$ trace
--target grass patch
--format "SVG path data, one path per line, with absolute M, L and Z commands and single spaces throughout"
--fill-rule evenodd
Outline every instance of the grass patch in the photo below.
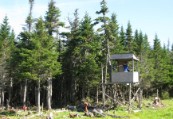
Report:
M 127 107 L 120 107 L 114 110 L 108 111 L 104 113 L 114 115 L 121 116 L 125 116 L 131 119 L 173 119 L 173 100 L 171 99 L 167 100 L 162 100 L 162 103 L 165 105 L 162 107 L 157 107 L 147 106 L 147 105 L 149 102 L 152 103 L 152 100 L 147 100 L 143 101 L 143 106 L 141 111 L 139 112 L 135 112 L 129 113 L 126 111 Z M 46 111 L 39 115 L 38 114 L 34 112 L 28 115 L 28 111 L 21 111 L 15 112 L 11 111 L 0 111 L 0 118 L 5 116 L 11 119 L 17 119 L 21 118 L 28 117 L 31 119 L 45 119 L 46 117 L 50 112 Z M 53 115 L 54 119 L 71 119 L 69 115 L 72 114 L 77 114 L 80 116 L 76 117 L 74 118 L 76 119 L 92 119 L 89 117 L 84 116 L 84 112 L 61 111 L 57 110 L 52 110 Z M 94 117 L 91 118 L 97 119 L 115 119 L 110 116 L 105 116 L 107 117 Z

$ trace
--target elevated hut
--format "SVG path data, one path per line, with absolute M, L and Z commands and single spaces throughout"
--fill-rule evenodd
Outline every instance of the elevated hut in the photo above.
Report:
M 118 65 L 114 67 L 116 68 L 112 68 L 111 75 L 111 83 L 135 83 L 139 82 L 139 73 L 136 71 L 134 70 L 138 68 L 135 67 L 135 62 L 140 60 L 133 54 L 129 53 L 127 54 L 115 54 L 111 56 L 111 60 L 116 60 L 117 62 L 116 64 Z M 131 63 L 131 67 L 129 70 L 129 65 L 128 67 L 129 62 L 133 62 Z

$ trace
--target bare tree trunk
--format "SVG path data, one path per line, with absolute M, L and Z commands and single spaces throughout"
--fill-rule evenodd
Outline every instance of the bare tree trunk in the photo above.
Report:
M 8 99 L 9 103 L 9 106 L 11 104 L 11 100 L 12 90 L 13 84 L 13 80 L 14 79 L 10 78 L 10 82 L 9 93 Z
M 27 79 L 25 79 L 24 86 L 23 99 L 23 105 L 26 105 L 27 92 Z
M 157 97 L 159 97 L 159 90 L 157 88 Z
M 113 103 L 114 105 L 116 102 L 116 84 L 114 85 L 112 85 L 112 91 Z
M 2 87 L 1 92 L 1 104 L 3 110 L 4 108 L 4 89 L 3 88 L 5 87 Z
M 52 79 L 50 78 L 48 78 L 47 83 L 48 83 L 47 92 L 47 107 L 49 111 L 51 108 L 52 94 Z
M 97 85 L 96 96 L 96 102 L 98 105 L 98 94 L 99 90 L 98 92 L 98 87 Z
M 10 100 L 6 99 L 6 109 L 9 110 L 10 106 L 9 101 Z
M 40 80 L 38 80 L 37 95 L 37 111 L 40 115 Z
M 19 94 L 20 92 L 20 98 L 19 102 L 21 102 L 22 104 L 23 100 L 23 85 L 24 84 L 20 83 L 20 89 Z
M 102 74 L 102 100 L 104 106 L 105 104 L 105 85 L 103 84 L 105 84 L 104 80 L 103 71 L 103 65 L 101 65 L 101 68 L 102 72 L 101 70 Z
M 4 91 L 5 83 L 4 82 L 2 83 L 1 92 L 1 104 L 3 110 L 4 108 Z M 5 74 L 3 74 L 2 77 L 2 81 L 4 81 L 5 81 Z
M 1 90 L 3 89 L 0 89 L 0 106 L 2 106 L 2 91 Z
M 76 81 L 74 78 L 74 77 L 73 75 L 72 81 L 71 92 L 70 90 L 71 94 L 71 98 L 70 101 L 74 102 L 75 100 L 76 92 L 77 88 Z
M 84 87 L 82 87 L 81 91 L 82 95 L 82 99 L 86 98 L 85 97 L 84 91 Z
M 37 100 L 38 95 L 37 97 L 38 91 L 37 92 L 38 88 L 39 87 L 35 87 L 35 105 L 37 105 L 37 102 L 38 98 Z
M 30 6 L 29 17 L 32 18 L 32 12 L 34 1 L 35 0 L 29 0 Z M 31 32 L 32 24 L 32 20 L 28 22 L 28 26 L 29 32 Z M 29 20 L 30 20 L 30 19 L 29 18 Z

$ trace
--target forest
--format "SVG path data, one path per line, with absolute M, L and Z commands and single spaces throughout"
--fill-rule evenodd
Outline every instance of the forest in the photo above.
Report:
M 82 19 L 79 19 L 78 9 L 74 10 L 73 17 L 68 19 L 68 24 L 60 20 L 61 16 L 61 10 L 56 5 L 55 0 L 50 0 L 47 11 L 46 10 L 44 16 L 37 18 L 33 18 L 32 10 L 34 6 L 34 0 L 29 0 L 28 8 L 30 8 L 22 31 L 16 36 L 14 31 L 9 24 L 8 20 L 8 16 L 4 16 L 3 22 L 0 25 L 0 106 L 20 106 L 24 105 L 31 106 L 37 106 L 39 112 L 40 111 L 41 105 L 48 109 L 66 106 L 69 104 L 75 105 L 84 99 L 89 99 L 95 102 L 102 102 L 103 98 L 102 93 L 102 85 L 109 81 L 110 77 L 109 72 L 109 58 L 111 54 L 131 53 L 135 54 L 139 59 L 138 65 L 139 79 L 139 83 L 137 86 L 142 90 L 143 98 L 148 98 L 157 94 L 163 99 L 173 97 L 173 44 L 170 44 L 168 39 L 167 43 L 162 46 L 159 38 L 157 34 L 153 40 L 153 47 L 149 43 L 147 34 L 140 30 L 132 28 L 132 24 L 128 21 L 126 26 L 120 26 L 118 23 L 115 12 L 110 16 L 108 16 L 109 9 L 105 0 L 100 1 L 100 10 L 93 11 L 97 16 L 97 18 L 91 18 L 87 12 Z M 110 86 L 104 90 L 108 95 L 110 92 Z M 116 90 L 119 84 L 114 84 L 113 86 Z M 66 32 L 61 30 L 62 28 L 67 29 Z

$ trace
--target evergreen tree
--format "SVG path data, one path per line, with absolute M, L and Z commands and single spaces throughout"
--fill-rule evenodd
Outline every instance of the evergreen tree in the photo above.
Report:
M 9 59 L 10 59 L 10 57 L 14 43 L 14 37 L 15 39 L 14 33 L 11 29 L 8 22 L 8 18 L 6 15 L 5 18 L 4 17 L 3 22 L 0 27 L 0 72 L 1 76 L 0 74 L 1 80 L 0 79 L 1 91 L 1 106 L 4 106 L 4 94 L 6 83 L 8 88 L 10 86 L 10 82 L 11 76 L 10 78 L 10 73 L 7 68 Z M 9 101 L 11 101 L 11 97 L 10 94 L 11 96 L 10 92 L 11 94 L 10 90 L 12 89 L 6 91 L 8 91 L 8 101 L 10 103 Z
M 126 46 L 127 42 L 126 44 L 125 34 L 123 26 L 121 26 L 119 35 L 120 43 L 123 48 L 124 51 Z
M 40 80 L 45 79 L 49 81 L 56 75 L 60 74 L 61 72 L 61 66 L 59 62 L 57 62 L 58 53 L 56 52 L 56 48 L 53 41 L 53 38 L 50 36 L 49 35 L 45 29 L 45 26 L 43 20 L 40 18 L 37 23 L 36 25 L 36 29 L 34 34 L 34 38 L 32 40 L 33 46 L 32 55 L 31 55 L 34 60 L 36 60 L 32 62 L 34 63 L 32 68 L 34 73 L 34 74 L 31 75 L 36 76 L 32 78 L 34 79 L 38 79 L 38 82 L 40 82 Z M 47 96 L 47 103 L 48 109 L 51 109 L 51 97 L 52 93 L 50 91 Z M 50 85 L 49 85 L 47 90 L 48 90 L 52 91 L 49 86 L 52 86 Z
M 153 58 L 154 70 L 154 77 L 153 86 L 158 89 L 160 90 L 160 96 L 162 91 L 162 90 L 165 83 L 169 80 L 168 73 L 169 67 L 167 65 L 169 61 L 168 54 L 168 53 L 164 51 L 166 51 L 166 47 L 164 50 L 161 46 L 160 41 L 157 36 L 156 34 L 154 41 L 153 57 L 154 59 Z
M 141 30 L 138 34 L 136 30 L 134 39 L 136 46 L 136 53 L 139 58 L 139 63 L 138 68 L 140 76 L 139 79 L 140 77 L 140 87 L 144 90 L 149 90 L 147 89 L 151 87 L 151 81 L 153 78 L 153 65 L 152 61 L 150 57 L 151 53 L 150 54 L 151 50 L 149 44 L 147 35 L 145 33 L 144 37 L 142 32 Z
M 110 36 L 109 40 L 110 38 L 110 43 L 109 44 L 111 53 L 111 55 L 113 51 L 113 54 L 118 53 L 122 53 L 123 51 L 123 45 L 121 44 L 121 40 L 118 35 L 119 35 L 119 27 L 117 22 L 116 15 L 114 14 L 112 14 L 109 25 L 110 31 L 108 32 L 110 32 L 109 36 L 110 34 L 109 38 Z
M 60 21 L 60 12 L 59 8 L 55 6 L 55 1 L 53 0 L 51 0 L 48 6 L 48 11 L 46 12 L 45 19 L 46 28 L 48 32 L 49 35 L 53 38 L 54 35 L 53 34 L 54 32 L 57 36 L 59 38 L 59 28 L 64 26 L 64 23 Z M 48 109 L 51 109 L 51 101 L 50 103 L 52 96 L 51 97 L 52 93 L 51 95 L 52 89 L 52 79 L 50 78 L 48 79 L 47 80 L 48 87 L 47 94 L 47 98 L 49 103 L 47 103 Z M 60 47 L 58 48 L 58 46 L 60 46 L 61 41 L 58 39 L 59 40 L 59 44 L 57 47 L 59 50 L 60 48 Z M 54 39 L 55 41 L 55 38 Z
M 63 55 L 63 58 L 62 63 L 63 67 L 62 68 L 64 73 L 63 74 L 64 80 L 65 78 L 64 85 L 65 85 L 64 88 L 63 94 L 67 96 L 63 97 L 62 98 L 67 101 L 74 102 L 75 101 L 75 97 L 77 92 L 77 80 L 78 80 L 76 76 L 75 76 L 77 69 L 76 67 L 77 63 L 78 56 L 73 52 L 75 52 L 75 48 L 79 45 L 81 41 L 79 37 L 79 25 L 80 27 L 78 11 L 77 8 L 74 13 L 74 18 L 73 20 L 69 19 L 70 28 L 70 32 L 64 33 L 63 34 L 67 39 L 66 44 L 67 46 L 65 51 Z
M 32 16 L 32 12 L 33 8 L 34 0 L 29 0 L 30 7 L 29 12 L 29 14 L 25 22 L 26 22 L 26 27 L 23 29 L 27 32 L 23 32 L 23 36 L 24 35 L 30 36 L 27 38 L 30 38 L 32 27 L 33 21 L 34 21 Z M 26 78 L 24 82 L 24 89 L 23 93 L 24 91 L 23 96 L 23 105 L 26 105 L 27 92 L 28 86 L 28 79 Z M 24 39 L 27 46 L 29 44 L 29 40 L 31 39 Z
M 129 21 L 127 26 L 126 33 L 126 43 L 125 47 L 126 51 L 131 52 L 133 52 L 134 48 L 133 47 L 134 43 L 133 45 L 134 41 L 133 43 L 132 29 L 130 22 Z
M 48 12 L 47 10 L 45 18 L 46 22 L 46 27 L 48 31 L 49 35 L 51 35 L 52 37 L 53 33 L 58 33 L 59 32 L 59 28 L 60 26 L 64 26 L 64 23 L 59 20 L 60 15 L 60 11 L 58 7 L 55 6 L 55 1 L 53 0 L 51 0 L 48 6 Z
M 169 52 L 170 62 L 169 66 L 171 67 L 169 68 L 169 76 L 171 80 L 173 78 L 173 49 L 171 49 L 171 51 Z M 172 85 L 173 84 L 173 81 L 172 80 L 170 81 L 170 85 Z M 173 88 L 172 86 L 171 88 Z M 173 45 L 172 45 L 173 46 Z M 172 48 L 173 48 L 173 47 Z
M 28 28 L 28 31 L 31 32 L 32 24 L 33 23 L 32 12 L 34 1 L 35 0 L 29 0 L 30 7 L 29 14 L 26 20 L 27 26 L 26 28 Z
M 138 56 L 140 51 L 138 51 L 138 49 L 140 46 L 139 42 L 140 44 L 139 38 L 139 34 L 138 30 L 135 30 L 134 39 L 135 44 L 134 49 L 135 52 Z
M 78 77 L 79 81 L 78 80 L 79 87 L 79 91 L 81 95 L 81 97 L 79 97 L 79 99 L 86 98 L 86 96 L 90 96 L 91 91 L 90 91 L 92 88 L 98 86 L 95 84 L 98 84 L 99 70 L 98 66 L 97 61 L 95 58 L 97 57 L 97 54 L 95 52 L 98 47 L 97 43 L 94 38 L 94 33 L 93 26 L 91 22 L 91 18 L 87 15 L 89 14 L 85 14 L 84 19 L 83 19 L 79 28 L 80 32 L 80 44 L 76 47 L 74 52 L 77 56 L 78 58 L 77 65 L 76 69 L 78 73 L 75 75 L 80 77 Z M 84 80 L 81 80 L 82 79 Z M 88 95 L 85 95 L 86 94 Z
M 109 17 L 106 16 L 108 12 L 108 9 L 107 4 L 105 0 L 102 0 L 100 4 L 101 6 L 101 10 L 96 12 L 99 16 L 99 14 L 103 15 L 101 16 L 97 18 L 96 17 L 96 22 L 98 23 L 102 23 L 101 28 L 98 29 L 98 31 L 101 31 L 100 37 L 102 44 L 102 52 L 103 50 L 102 54 L 103 58 L 102 56 L 102 63 L 101 65 L 104 73 L 102 75 L 102 98 L 104 106 L 105 104 L 105 88 L 104 84 L 107 82 L 108 76 L 108 65 L 110 65 L 110 52 L 109 45 L 110 35 L 113 35 L 110 33 L 110 29 L 108 25 L 108 24 L 110 21 Z
M 160 54 L 161 52 L 161 47 L 160 40 L 159 40 L 157 35 L 155 35 L 154 44 L 153 54 L 155 61 L 154 65 L 155 64 L 154 68 L 156 69 L 159 68 L 161 56 Z

